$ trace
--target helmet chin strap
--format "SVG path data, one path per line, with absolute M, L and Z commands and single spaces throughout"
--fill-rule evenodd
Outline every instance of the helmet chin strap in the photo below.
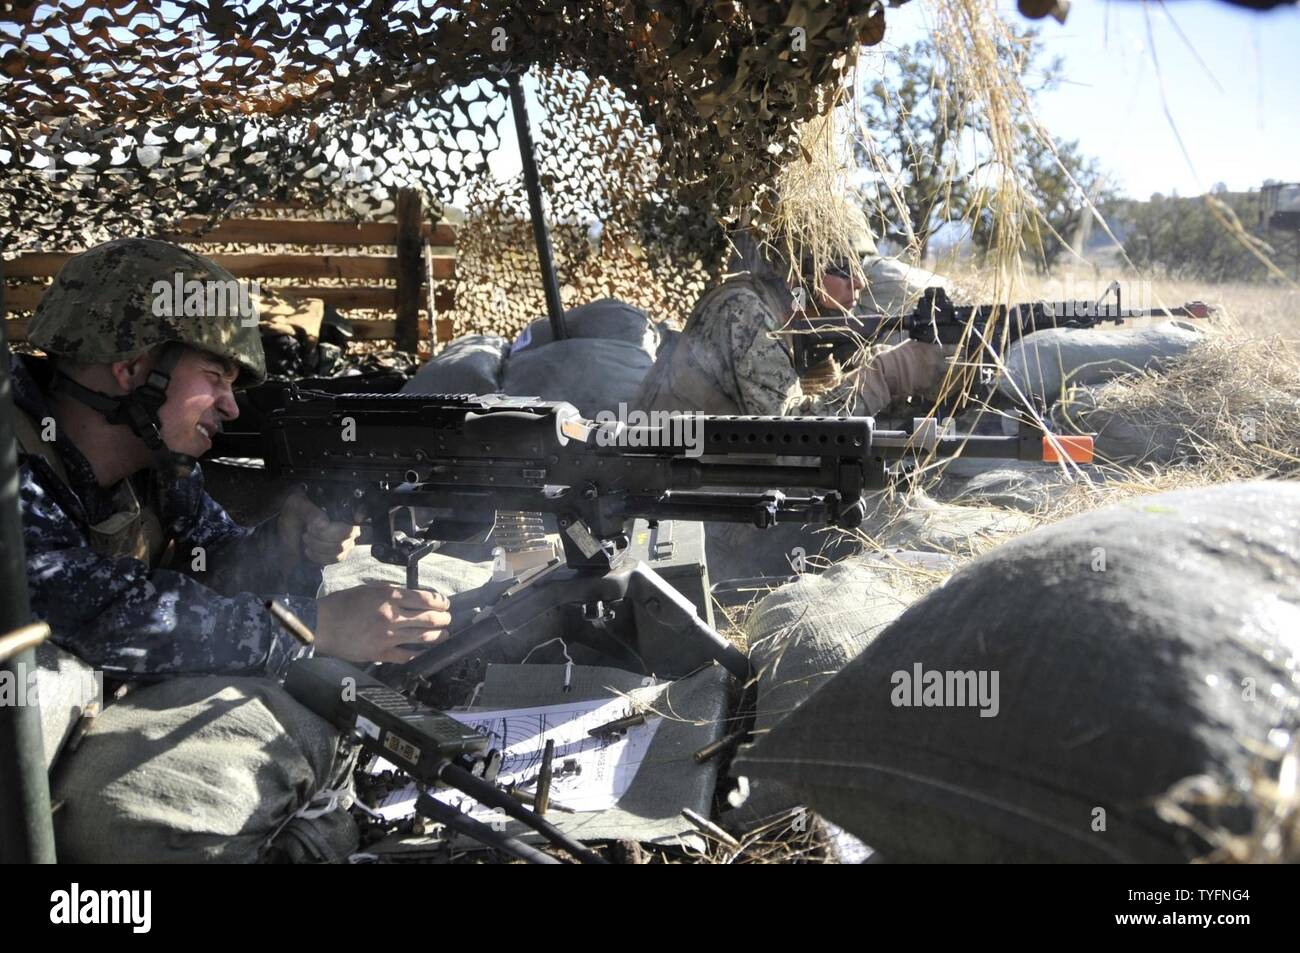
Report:
M 182 354 L 183 348 L 174 342 L 163 346 L 157 362 L 144 383 L 121 397 L 113 397 L 86 387 L 61 372 L 56 372 L 53 388 L 100 412 L 111 425 L 125 425 L 147 445 L 154 457 L 153 468 L 163 477 L 180 478 L 188 476 L 197 464 L 197 458 L 171 451 L 166 445 L 161 435 L 159 410 L 165 402 L 170 376 Z

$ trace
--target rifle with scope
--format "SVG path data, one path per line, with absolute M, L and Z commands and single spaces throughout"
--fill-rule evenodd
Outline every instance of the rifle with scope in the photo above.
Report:
M 857 354 L 864 343 L 870 343 L 891 332 L 904 332 L 913 339 L 950 345 L 965 344 L 967 352 L 975 356 L 983 346 L 998 353 L 1004 340 L 1009 344 L 1035 331 L 1050 328 L 1090 328 L 1102 323 L 1122 324 L 1125 320 L 1146 317 L 1208 317 L 1212 309 L 1198 300 L 1173 308 L 1127 309 L 1122 306 L 1120 282 L 1113 282 L 1097 301 L 1042 301 L 1009 305 L 993 304 L 955 305 L 942 287 L 926 288 L 914 310 L 901 316 L 858 314 L 794 318 L 785 329 L 792 339 L 795 369 L 802 375 L 831 357 L 842 364 Z
M 912 432 L 878 430 L 871 418 L 648 415 L 646 426 L 583 418 L 571 404 L 505 396 L 296 394 L 271 416 L 264 436 L 267 468 L 302 484 L 333 519 L 373 524 L 375 557 L 407 567 L 408 586 L 418 582 L 417 561 L 444 541 L 464 540 L 491 528 L 498 510 L 555 514 L 565 557 L 513 579 L 453 597 L 450 632 L 406 665 L 400 681 L 408 687 L 467 660 L 504 661 L 535 643 L 541 617 L 580 606 L 589 646 L 633 670 L 677 678 L 715 660 L 743 681 L 749 675 L 749 660 L 698 616 L 694 606 L 643 563 L 625 557 L 631 519 L 741 522 L 763 527 L 786 523 L 856 527 L 865 515 L 867 493 L 888 481 L 891 466 L 906 458 L 962 455 L 1027 460 L 1091 459 L 1091 439 L 1048 435 L 1024 425 L 1020 436 L 979 436 L 945 433 L 934 420 L 918 420 Z M 632 612 L 610 612 L 619 603 L 630 603 Z

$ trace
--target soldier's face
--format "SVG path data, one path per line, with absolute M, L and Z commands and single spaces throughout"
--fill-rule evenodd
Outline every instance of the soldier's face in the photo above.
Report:
M 233 392 L 233 384 L 238 375 L 238 368 L 222 359 L 194 350 L 186 350 L 173 371 L 167 391 L 167 399 L 158 412 L 164 441 L 173 452 L 199 457 L 211 449 L 213 439 L 225 421 L 233 420 L 239 413 Z
M 824 311 L 850 311 L 856 303 L 859 293 L 865 285 L 855 277 L 848 277 L 828 272 L 822 275 L 821 286 L 818 290 L 817 301 L 819 308 Z

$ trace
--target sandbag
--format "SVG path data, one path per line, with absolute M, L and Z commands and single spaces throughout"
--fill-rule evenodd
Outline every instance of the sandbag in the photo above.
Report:
M 431 394 L 489 394 L 501 392 L 501 379 L 504 357 L 508 342 L 500 336 L 476 334 L 460 337 L 423 365 L 413 378 L 402 387 L 402 393 Z
M 978 506 L 990 506 L 1033 513 L 1049 502 L 1053 495 L 1053 484 L 1040 473 L 1028 470 L 1008 467 L 988 470 L 967 480 L 951 498 L 954 502 Z
M 998 541 L 1025 533 L 1034 527 L 1035 522 L 1023 513 L 991 506 L 954 505 L 938 501 L 919 491 L 911 495 L 902 510 L 877 537 L 881 545 L 900 549 L 947 553 L 967 553 L 983 549 L 991 541 Z
M 604 298 L 565 311 L 565 327 L 570 339 L 601 339 L 619 341 L 639 347 L 650 357 L 651 361 L 655 359 L 660 341 L 659 328 L 644 311 L 618 299 Z M 510 347 L 511 356 L 553 343 L 554 335 L 548 318 L 539 318 L 528 325 Z
M 757 690 L 754 735 L 761 738 L 862 651 L 891 622 L 902 613 L 913 597 L 893 579 L 895 574 L 881 564 L 853 559 L 835 565 L 821 575 L 805 574 L 765 596 L 747 618 L 745 629 Z M 756 780 L 745 803 L 727 815 L 728 826 L 739 827 L 746 821 L 770 816 L 801 803 L 798 793 L 778 782 Z
M 957 505 L 941 502 L 919 491 L 899 500 L 878 497 L 870 498 L 866 517 L 852 534 L 814 525 L 781 524 L 764 530 L 745 524 L 706 523 L 706 557 L 712 582 L 759 576 L 788 575 L 799 570 L 798 561 L 814 569 L 861 553 L 861 536 L 872 540 L 875 547 L 932 553 L 968 554 L 986 549 L 990 544 L 1025 533 L 1037 524 L 1025 513 L 990 505 Z
M 1005 373 L 999 377 L 997 388 L 1003 395 L 1015 399 L 1017 389 L 1026 396 L 1049 402 L 1059 399 L 1066 386 L 1099 384 L 1122 374 L 1148 369 L 1157 369 L 1164 363 L 1184 355 L 1203 340 L 1203 335 L 1195 326 L 1183 321 L 1166 321 L 1154 326 L 1139 329 L 1106 331 L 1096 329 L 1048 328 L 1030 334 L 1009 346 L 1004 357 Z
M 951 284 L 946 278 L 925 269 L 910 267 L 898 259 L 889 257 L 871 257 L 864 263 L 867 283 L 859 298 L 858 307 L 864 313 L 875 314 L 900 315 L 914 308 L 924 290 L 929 287 L 943 287 L 951 290 Z
M 290 697 L 278 683 L 267 679 L 208 676 L 173 679 L 134 691 L 99 715 L 77 751 L 64 756 L 52 782 L 52 796 L 64 806 L 53 815 L 59 860 L 75 863 L 155 863 L 252 862 L 274 856 L 340 862 L 356 849 L 359 834 L 342 801 L 322 802 L 321 792 L 347 789 L 353 759 L 333 727 Z M 314 818 L 296 816 L 315 799 L 323 813 Z
M 653 364 L 653 357 L 640 346 L 622 341 L 591 338 L 573 338 L 517 352 L 507 362 L 502 382 L 502 392 L 515 396 L 533 396 L 545 400 L 569 401 L 584 415 L 592 419 L 601 411 L 617 414 L 621 403 L 634 408 L 642 381 Z
M 1025 461 L 957 458 L 942 468 L 940 482 L 929 491 L 937 500 L 971 506 L 994 507 L 1031 513 L 1040 511 L 1067 490 L 1072 480 L 1084 479 L 1095 482 L 1105 479 L 1099 468 L 1087 464 L 1064 474 L 1059 466 Z
M 1138 498 L 1037 530 L 976 560 L 906 611 L 837 676 L 736 760 L 732 772 L 794 784 L 812 807 L 895 861 L 1184 861 L 1206 852 L 1199 837 L 1158 817 L 1154 803 L 1180 780 L 1205 775 L 1230 792 L 1248 784 L 1273 731 L 1294 732 L 1300 693 L 1294 676 L 1300 620 L 1300 484 L 1279 481 L 1226 485 Z M 1253 806 L 1199 809 L 1205 823 L 1239 834 L 1251 827 Z M 970 673 L 961 683 L 949 673 Z
M 35 653 L 36 669 L 27 680 L 27 688 L 34 683 L 40 708 L 41 724 L 46 770 L 51 767 L 84 714 L 97 711 L 103 703 L 103 676 L 79 658 L 46 641 L 37 646 Z
M 1106 401 L 1106 385 L 1099 387 L 1072 387 L 1052 410 L 1052 417 L 1057 428 L 1063 432 L 1094 434 L 1094 452 L 1098 460 L 1108 463 L 1130 465 L 1142 463 L 1168 464 L 1192 454 L 1193 450 L 1189 427 L 1162 422 L 1151 422 L 1106 409 L 1102 406 Z
M 715 583 L 726 580 L 762 576 L 789 576 L 806 566 L 812 568 L 843 559 L 860 551 L 861 545 L 854 536 L 815 525 L 782 524 L 762 529 L 748 524 L 711 522 L 705 524 L 706 561 L 711 581 Z

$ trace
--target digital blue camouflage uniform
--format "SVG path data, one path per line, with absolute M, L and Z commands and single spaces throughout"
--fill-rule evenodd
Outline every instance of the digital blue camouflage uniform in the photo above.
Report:
M 199 673 L 276 676 L 309 650 L 281 630 L 262 606 L 274 594 L 309 626 L 316 625 L 315 595 L 321 579 L 320 569 L 304 562 L 285 568 L 273 523 L 252 530 L 238 526 L 205 491 L 200 469 L 158 467 L 143 471 L 107 490 L 99 486 L 88 461 L 60 431 L 51 445 L 40 438 L 39 423 L 52 414 L 46 399 L 55 367 L 47 359 L 15 358 L 11 377 L 19 413 L 20 495 L 33 615 L 50 623 L 54 642 L 106 673 L 126 680 Z M 162 307 L 154 286 L 198 280 L 231 290 L 240 284 L 226 269 L 177 245 L 146 239 L 118 239 L 74 256 L 61 268 L 28 326 L 29 341 L 50 355 L 93 365 L 129 360 L 163 347 L 155 372 L 178 346 L 198 348 L 239 365 L 239 387 L 265 380 L 265 363 L 255 318 L 251 322 L 229 294 L 200 303 L 199 308 Z M 173 558 L 167 561 L 161 545 L 170 539 Z
M 315 592 L 321 578 L 319 569 L 302 563 L 293 570 L 293 586 L 286 578 L 272 520 L 254 529 L 238 526 L 204 490 L 201 469 L 155 492 L 152 502 L 167 535 L 176 539 L 176 569 L 153 569 L 138 558 L 108 558 L 92 548 L 89 527 L 113 514 L 111 494 L 97 484 L 87 459 L 60 433 L 54 443 L 71 483 L 65 485 L 44 457 L 20 453 L 19 480 L 28 578 L 33 614 L 51 625 L 53 642 L 104 672 L 124 679 L 203 673 L 281 676 L 288 662 L 311 652 L 279 628 L 262 605 L 273 594 L 310 627 L 316 624 Z M 51 415 L 37 379 L 49 370 L 44 361 L 18 357 L 11 364 L 16 405 L 37 421 Z M 194 573 L 192 551 L 197 545 L 205 549 L 206 571 Z M 284 595 L 289 588 L 298 588 L 298 595 Z

